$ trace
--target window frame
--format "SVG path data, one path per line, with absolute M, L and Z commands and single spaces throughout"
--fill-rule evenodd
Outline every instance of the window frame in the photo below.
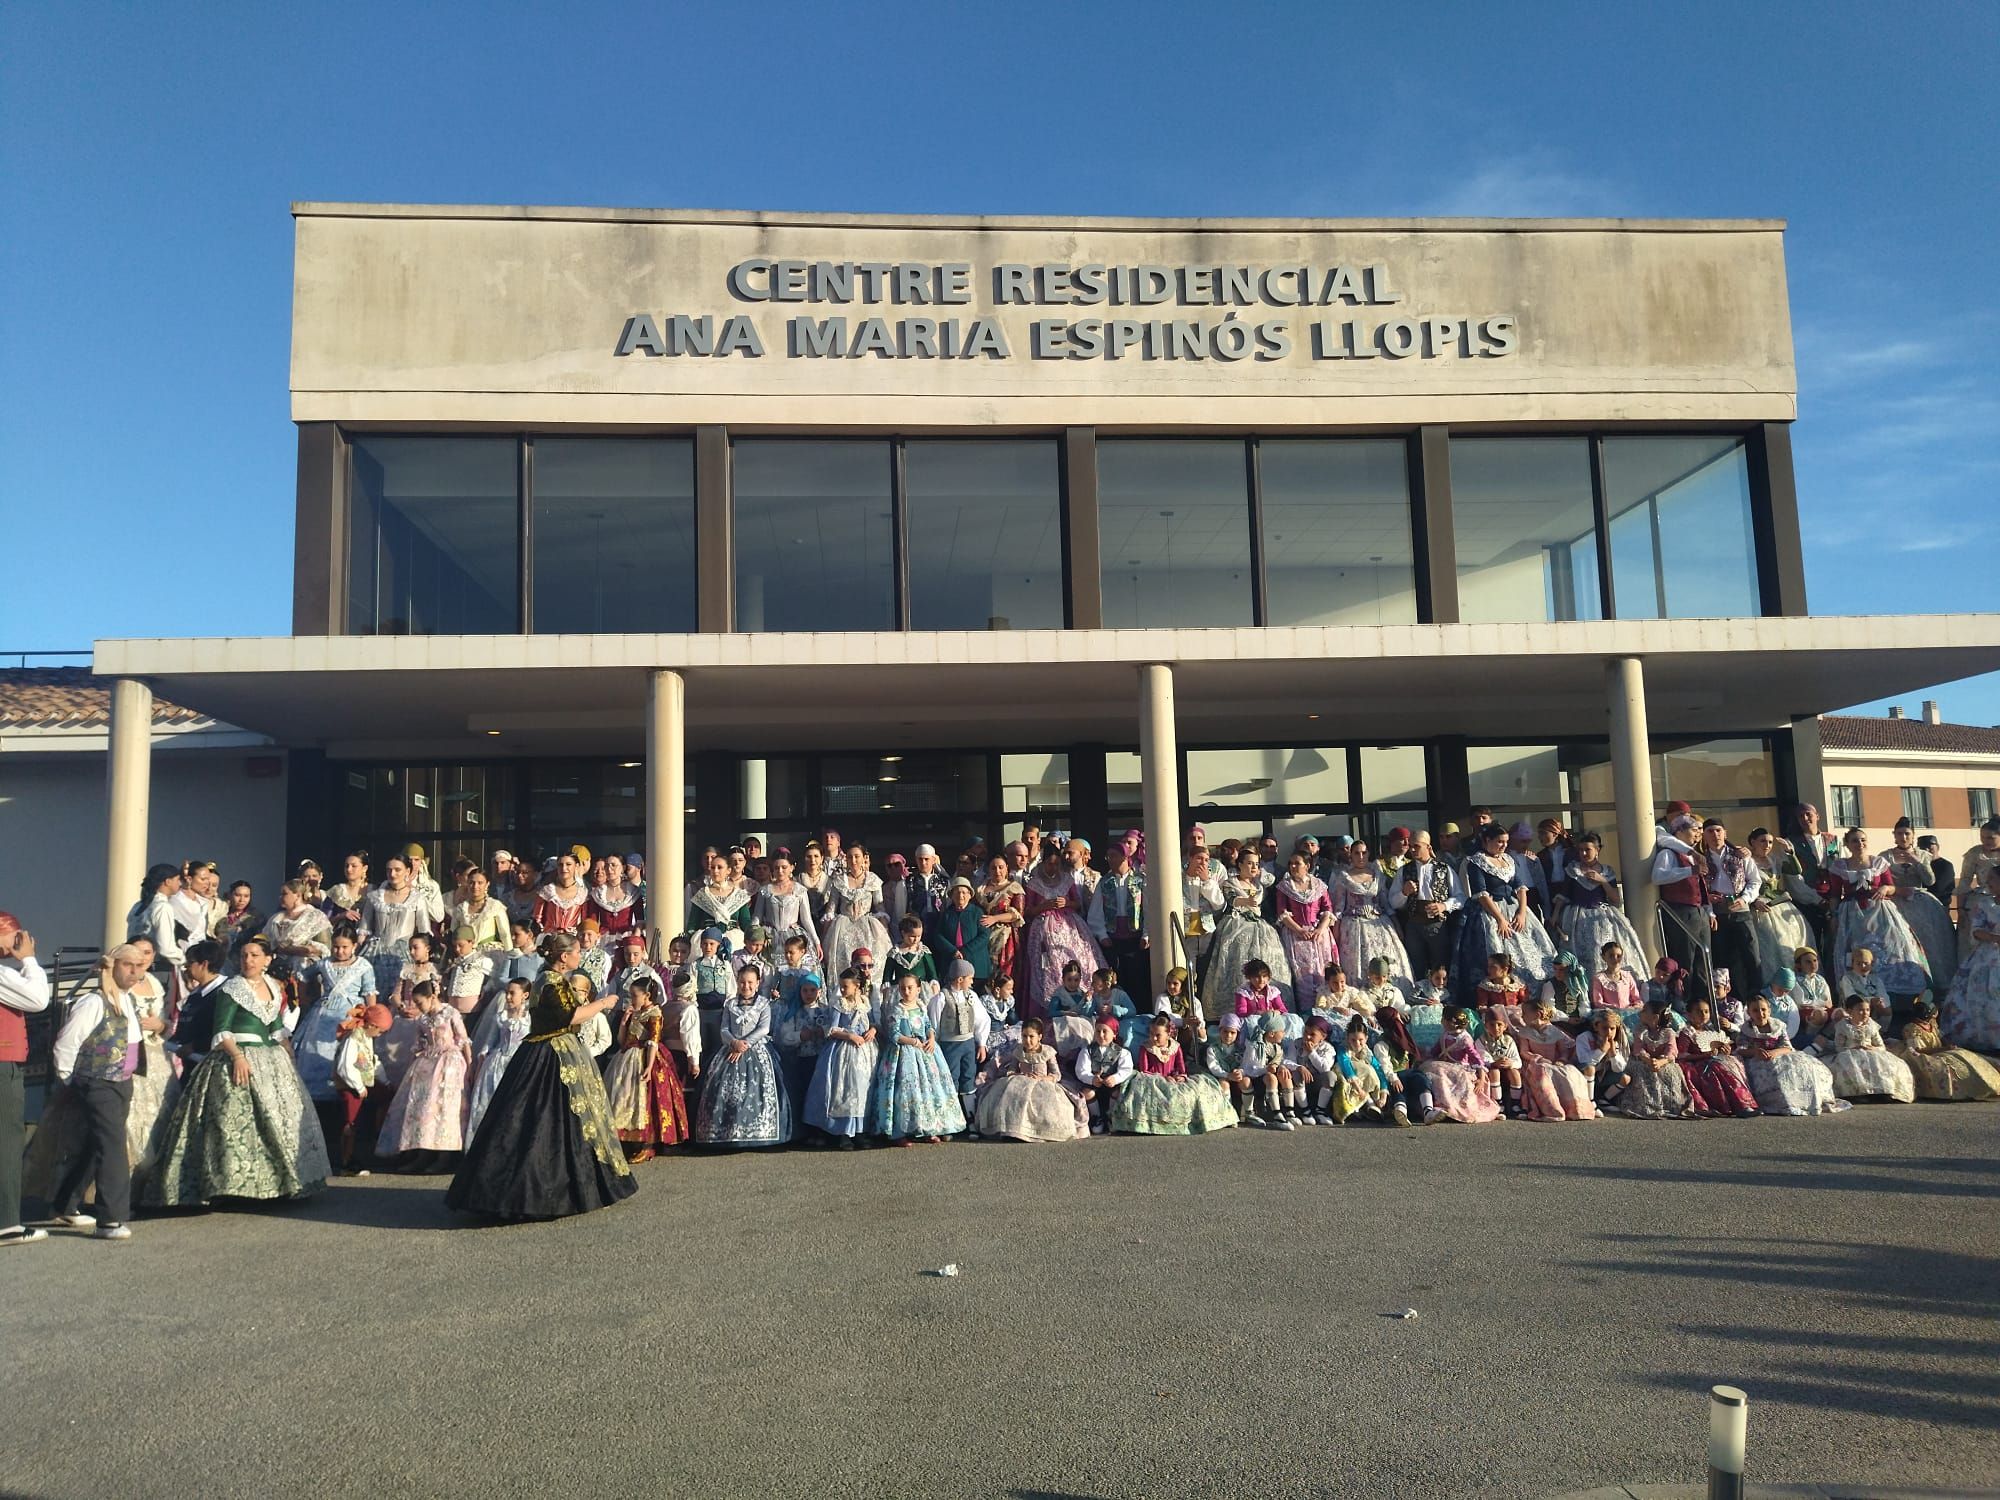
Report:
M 1931 816 L 1932 808 L 1931 787 L 1899 787 L 1901 810 L 1901 816 L 1909 820 L 1915 829 L 1919 831 L 1933 826 Z
M 1967 788 L 1967 796 L 1971 827 L 1977 829 L 1980 825 L 2000 812 L 2000 791 L 1990 787 Z
M 1829 827 L 1843 828 L 1860 826 L 1861 806 L 1861 789 L 1859 785 L 1842 785 L 1828 784 L 1829 810 Z

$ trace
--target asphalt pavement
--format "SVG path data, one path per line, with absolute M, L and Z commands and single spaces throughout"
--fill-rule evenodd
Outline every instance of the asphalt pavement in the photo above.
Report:
M 1750 1393 L 1750 1476 L 1764 1483 L 1973 1488 L 2000 1479 L 2000 1105 L 1873 1106 L 1822 1119 L 1227 1132 L 1211 1137 L 668 1157 L 642 1167 L 635 1199 L 576 1221 L 478 1228 L 444 1210 L 442 1178 L 343 1179 L 303 1206 L 142 1220 L 126 1244 L 62 1235 L 0 1254 L 0 1493 L 34 1497 L 487 1495 L 1188 1497 L 1549 1495 L 1605 1485 L 1697 1484 L 1703 1475 L 1707 1386 L 1726 1381 Z

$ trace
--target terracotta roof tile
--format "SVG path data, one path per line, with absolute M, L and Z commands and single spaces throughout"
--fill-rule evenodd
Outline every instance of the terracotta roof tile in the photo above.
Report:
M 1820 717 L 1821 742 L 1826 749 L 1972 754 L 2000 754 L 2000 729 L 1958 724 L 1931 724 L 1919 719 L 1828 715 Z
M 86 667 L 0 668 L 0 728 L 80 728 L 109 724 L 109 686 Z M 155 697 L 153 717 L 154 724 L 202 722 L 209 716 Z

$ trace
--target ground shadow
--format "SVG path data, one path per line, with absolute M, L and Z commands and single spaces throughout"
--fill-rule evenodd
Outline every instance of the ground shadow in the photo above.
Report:
M 1678 1301 L 1685 1295 L 1675 1280 L 1719 1283 L 1722 1296 L 1746 1310 L 1746 1320 L 1679 1324 L 1677 1332 L 1714 1343 L 1714 1362 L 1710 1368 L 1660 1371 L 1637 1377 L 1648 1385 L 1677 1393 L 1721 1381 L 1742 1385 L 1755 1400 L 1849 1413 L 1869 1419 L 1891 1416 L 1961 1427 L 1990 1429 L 2000 1397 L 2000 1338 L 1957 1336 L 1940 1321 L 1966 1319 L 1987 1327 L 2000 1311 L 2000 1256 L 1872 1244 L 1771 1238 L 1703 1238 L 1671 1235 L 1613 1234 L 1598 1236 L 1603 1255 L 1563 1263 L 1569 1273 L 1638 1276 Z M 1935 1337 L 1919 1331 L 1891 1332 L 1761 1324 L 1753 1321 L 1760 1297 L 1803 1289 L 1823 1295 L 1828 1305 L 1851 1310 L 1850 1321 L 1940 1328 Z M 1706 1294 L 1694 1293 L 1688 1302 L 1706 1302 Z
M 1756 1167 L 1646 1166 L 1603 1165 L 1584 1163 L 1520 1163 L 1517 1169 L 1617 1181 L 1738 1186 L 1780 1191 L 1833 1191 L 1920 1197 L 2000 1199 L 2000 1182 L 1922 1180 L 1918 1175 L 1926 1169 L 1918 1163 L 1892 1158 L 1819 1158 L 1803 1156 L 1763 1158 L 1773 1165 Z M 1972 1175 L 1976 1169 L 1967 1168 L 1963 1175 Z M 1856 1170 L 1863 1165 L 1879 1170 Z

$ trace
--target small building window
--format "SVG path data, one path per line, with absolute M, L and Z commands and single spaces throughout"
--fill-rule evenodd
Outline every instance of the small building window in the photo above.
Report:
M 1996 816 L 1996 791 L 1991 788 L 1973 788 L 1968 790 L 1971 824 L 1975 827 Z
M 1830 813 L 1830 824 L 1836 831 L 1860 825 L 1861 817 L 1861 802 L 1859 788 L 1854 786 L 1830 786 L 1829 791 L 1831 804 Z
M 1921 831 L 1931 824 L 1930 789 L 1906 787 L 1901 790 L 1902 815 Z

